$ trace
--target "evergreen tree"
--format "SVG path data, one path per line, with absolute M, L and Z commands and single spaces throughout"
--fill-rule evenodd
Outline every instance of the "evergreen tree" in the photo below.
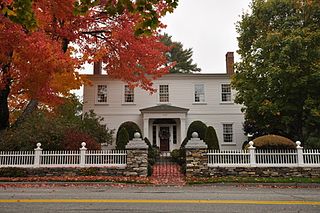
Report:
M 202 70 L 196 66 L 198 64 L 194 64 L 193 61 L 192 57 L 193 53 L 192 48 L 184 49 L 182 44 L 183 43 L 179 42 L 172 41 L 171 36 L 165 33 L 161 39 L 161 42 L 166 45 L 166 46 L 171 47 L 170 51 L 166 53 L 167 61 L 170 63 L 177 63 L 174 67 L 170 69 L 170 73 L 189 73 L 198 72 Z

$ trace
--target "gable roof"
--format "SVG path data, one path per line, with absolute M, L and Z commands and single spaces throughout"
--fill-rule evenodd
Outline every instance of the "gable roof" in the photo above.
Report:
M 159 105 L 151 107 L 140 109 L 140 110 L 142 113 L 147 112 L 185 112 L 185 113 L 189 111 L 189 109 L 175 106 L 170 105 L 166 104 L 163 104 Z

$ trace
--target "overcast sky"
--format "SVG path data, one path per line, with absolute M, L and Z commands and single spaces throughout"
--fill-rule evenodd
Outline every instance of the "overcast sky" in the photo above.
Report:
M 181 42 L 184 46 L 184 48 L 193 48 L 193 60 L 201 68 L 203 73 L 226 73 L 225 55 L 229 50 L 234 52 L 238 49 L 237 40 L 237 34 L 235 28 L 236 22 L 240 20 L 240 17 L 243 11 L 248 11 L 251 0 L 179 0 L 179 4 L 175 11 L 171 14 L 166 15 L 162 20 L 168 27 L 163 31 L 172 36 L 172 40 Z M 80 73 L 93 73 L 93 66 L 86 66 L 85 70 L 80 71 Z M 82 89 L 76 92 L 78 95 L 82 96 Z M 235 61 L 239 60 L 236 54 L 235 56 Z
M 234 52 L 238 49 L 237 40 L 237 35 L 235 27 L 236 22 L 240 20 L 243 11 L 248 11 L 251 0 L 179 0 L 179 4 L 175 11 L 171 14 L 166 15 L 162 20 L 168 27 L 163 31 L 172 36 L 172 40 L 181 42 L 184 46 L 184 48 L 193 48 L 193 60 L 203 70 L 200 72 L 211 73 L 225 73 L 225 55 L 229 50 Z M 239 60 L 237 54 L 235 60 Z

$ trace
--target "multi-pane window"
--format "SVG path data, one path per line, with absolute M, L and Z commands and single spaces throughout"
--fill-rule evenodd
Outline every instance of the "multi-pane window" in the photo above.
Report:
M 107 85 L 98 85 L 97 88 L 97 102 L 100 103 L 106 103 L 107 101 Z
M 226 143 L 232 143 L 233 141 L 233 125 L 231 124 L 223 124 L 223 141 Z
M 205 98 L 204 85 L 202 84 L 196 84 L 195 87 L 195 94 L 194 92 L 195 97 L 194 101 L 197 102 L 205 102 Z
M 159 102 L 169 102 L 169 85 L 159 85 Z
M 134 101 L 134 89 L 131 88 L 127 85 L 125 85 L 124 92 L 124 102 L 129 103 L 133 103 Z
M 231 102 L 231 85 L 229 84 L 222 84 L 221 87 L 221 98 L 222 102 Z

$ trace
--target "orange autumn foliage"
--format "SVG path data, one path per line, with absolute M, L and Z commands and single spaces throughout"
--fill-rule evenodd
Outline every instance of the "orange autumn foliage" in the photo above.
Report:
M 16 6 L 14 0 L 7 0 L 0 3 L 0 99 L 2 91 L 5 97 L 8 87 L 10 92 L 8 96 L 10 107 L 19 110 L 24 108 L 29 100 L 36 100 L 41 103 L 49 105 L 55 105 L 61 103 L 60 97 L 67 94 L 70 90 L 79 88 L 85 82 L 80 76 L 77 70 L 86 63 L 91 63 L 95 61 L 103 61 L 109 76 L 122 80 L 133 86 L 137 86 L 152 92 L 152 80 L 168 72 L 170 65 L 166 66 L 165 52 L 169 49 L 160 42 L 158 33 L 154 31 L 148 36 L 135 37 L 135 31 L 138 24 L 144 17 L 136 13 L 125 11 L 118 15 L 111 16 L 104 12 L 105 2 L 89 8 L 85 13 L 79 14 L 74 13 L 76 0 L 26 0 L 32 3 L 29 16 L 19 19 Z M 158 5 L 154 5 L 157 9 L 157 13 L 160 18 L 166 9 L 166 1 L 159 1 Z M 9 12 L 4 12 L 8 8 L 13 10 Z

